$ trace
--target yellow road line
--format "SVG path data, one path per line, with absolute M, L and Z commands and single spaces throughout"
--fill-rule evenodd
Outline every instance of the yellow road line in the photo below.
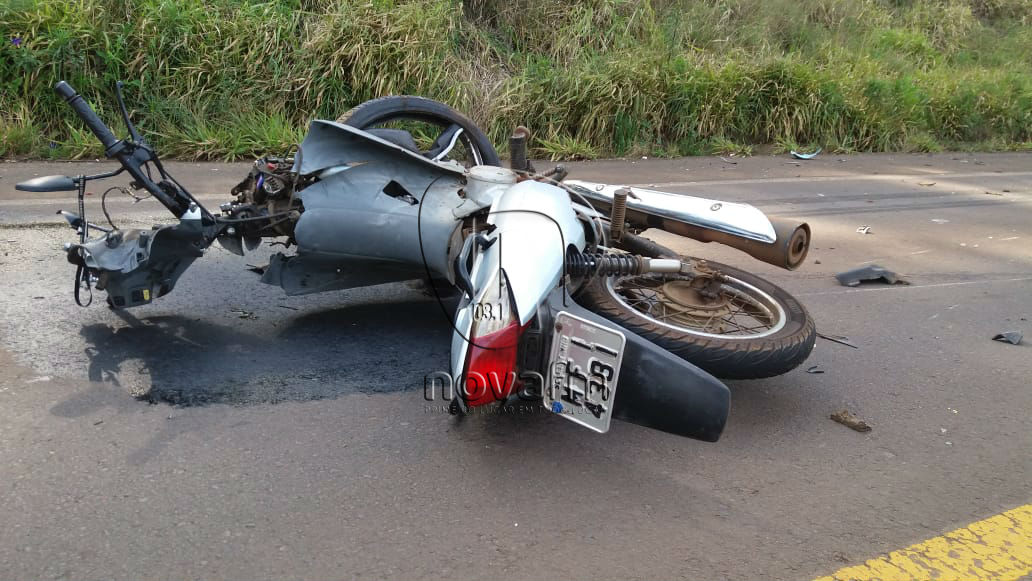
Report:
M 1032 505 L 1024 505 L 948 533 L 868 561 L 862 565 L 846 567 L 829 576 L 819 578 L 815 581 L 901 581 L 934 579 L 938 581 L 951 581 L 991 579 L 995 581 L 1014 581 L 1032 572 Z

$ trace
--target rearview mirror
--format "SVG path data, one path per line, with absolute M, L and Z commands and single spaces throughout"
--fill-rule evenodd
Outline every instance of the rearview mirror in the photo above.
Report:
M 20 191 L 41 192 L 77 191 L 78 187 L 74 178 L 62 175 L 52 175 L 35 178 L 16 184 L 15 188 Z

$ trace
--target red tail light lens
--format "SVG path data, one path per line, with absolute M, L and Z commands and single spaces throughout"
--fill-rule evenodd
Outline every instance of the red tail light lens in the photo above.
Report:
M 521 326 L 513 308 L 507 280 L 503 272 L 499 272 L 480 298 L 469 307 L 473 309 L 473 318 L 464 379 L 464 393 L 468 406 L 478 406 L 505 399 L 518 387 L 516 364 L 520 339 L 527 326 Z

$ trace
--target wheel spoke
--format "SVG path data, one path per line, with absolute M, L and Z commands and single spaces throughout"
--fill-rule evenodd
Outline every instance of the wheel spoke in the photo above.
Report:
M 773 299 L 761 294 L 757 295 L 757 290 L 725 275 L 720 275 L 719 297 L 710 299 L 694 295 L 705 291 L 698 283 L 707 283 L 706 279 L 665 276 L 630 276 L 613 282 L 614 289 L 626 306 L 661 324 L 683 329 L 687 332 L 699 332 L 717 335 L 746 336 L 768 332 L 781 321 L 772 309 Z M 677 299 L 667 294 L 673 290 L 667 283 L 682 281 L 693 288 L 679 291 Z

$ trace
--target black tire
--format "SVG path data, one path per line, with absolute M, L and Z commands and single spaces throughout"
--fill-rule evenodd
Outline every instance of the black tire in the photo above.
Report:
M 453 124 L 462 128 L 463 132 L 460 137 L 468 148 L 477 150 L 482 165 L 501 166 L 501 161 L 495 149 L 486 135 L 472 120 L 445 104 L 426 98 L 414 96 L 388 96 L 367 101 L 357 106 L 338 118 L 338 122 L 362 129 L 369 129 L 386 122 L 401 119 L 415 120 L 445 126 Z
M 602 316 L 644 337 L 715 376 L 726 379 L 757 379 L 783 374 L 799 366 L 811 353 L 816 341 L 816 324 L 803 306 L 785 290 L 759 277 L 734 267 L 711 261 L 706 261 L 710 268 L 742 281 L 757 288 L 779 303 L 785 314 L 785 324 L 776 332 L 767 336 L 754 338 L 708 337 L 675 330 L 656 323 L 618 301 L 613 295 L 613 291 L 606 278 L 598 277 L 587 285 L 578 296 L 578 302 Z

